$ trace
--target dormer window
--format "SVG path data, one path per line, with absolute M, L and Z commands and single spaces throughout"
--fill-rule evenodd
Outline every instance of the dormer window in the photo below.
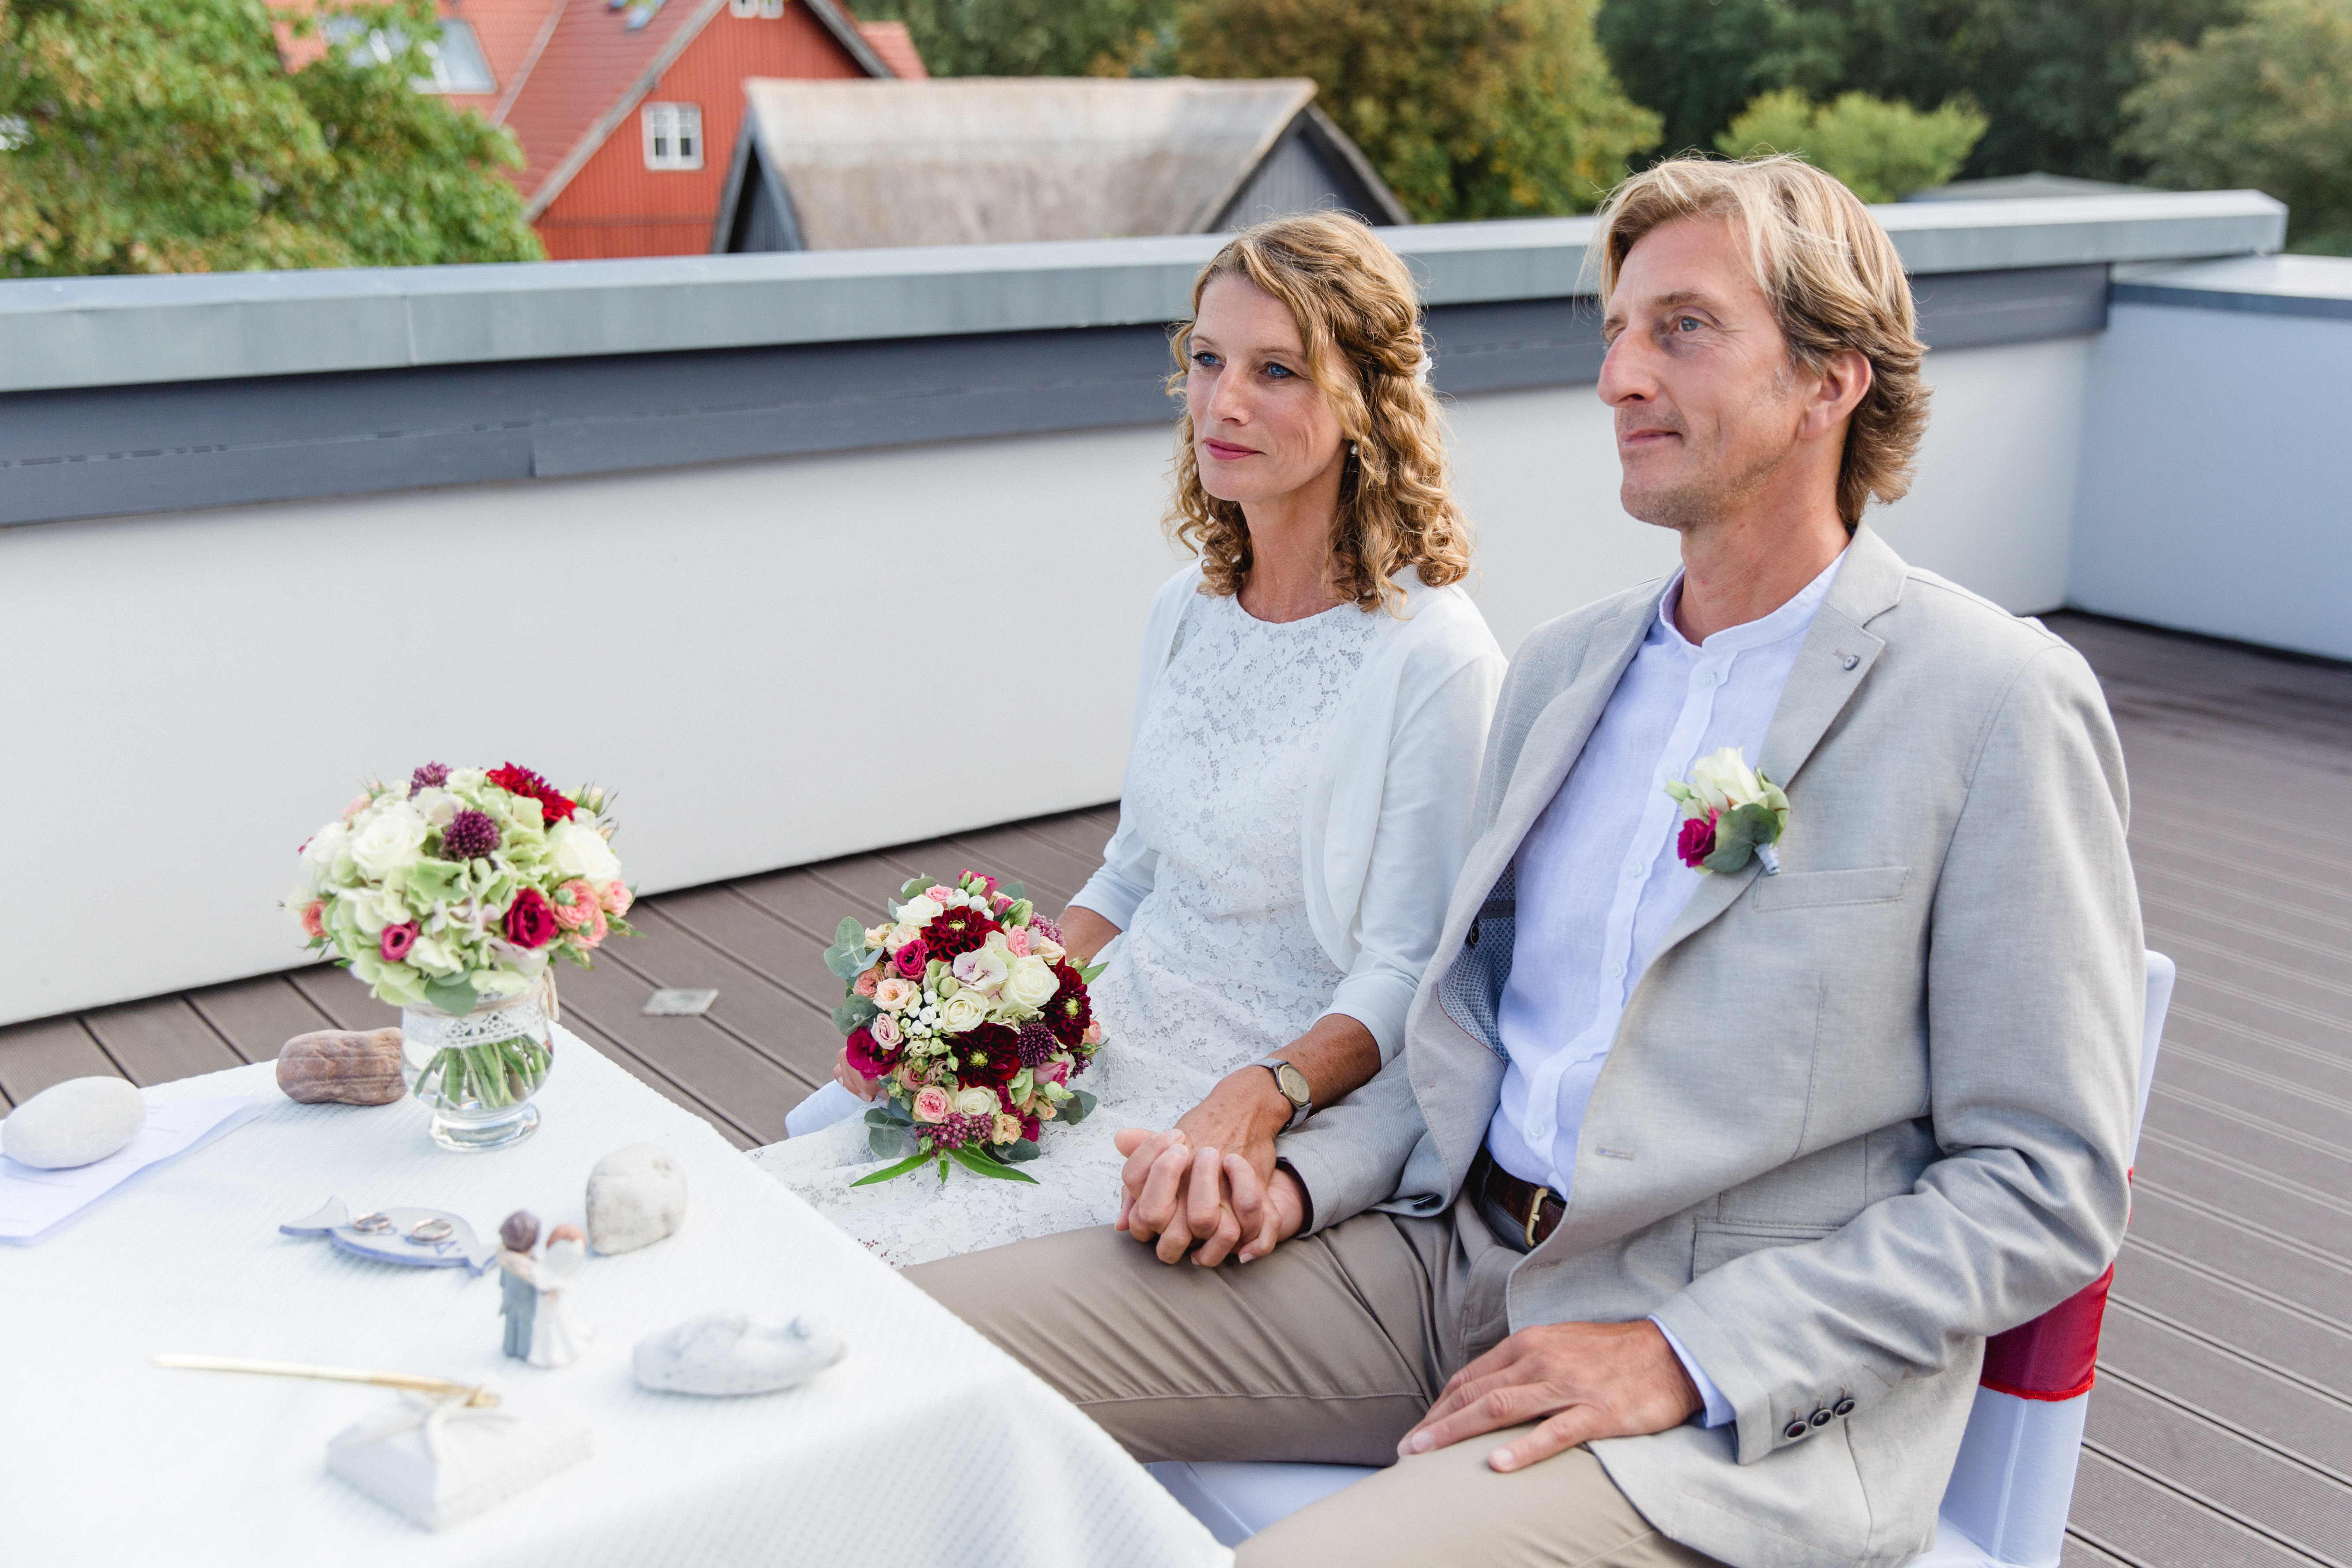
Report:
M 650 103 L 644 106 L 641 115 L 646 168 L 658 171 L 696 171 L 702 166 L 702 131 L 698 105 L 674 103 Z

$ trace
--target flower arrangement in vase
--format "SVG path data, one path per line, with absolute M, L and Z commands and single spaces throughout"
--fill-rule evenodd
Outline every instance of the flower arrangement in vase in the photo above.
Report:
M 624 919 L 634 899 L 608 841 L 614 829 L 602 789 L 557 790 L 535 773 L 510 763 L 497 769 L 455 768 L 432 762 L 401 783 L 374 783 L 299 848 L 304 879 L 285 901 L 310 945 L 364 980 L 378 999 L 403 1009 L 403 1065 L 415 1096 L 434 1109 L 433 1137 L 448 1148 L 482 1149 L 516 1142 L 537 1128 L 540 1112 L 529 1102 L 551 1068 L 554 959 L 583 965 L 611 934 L 633 934 Z

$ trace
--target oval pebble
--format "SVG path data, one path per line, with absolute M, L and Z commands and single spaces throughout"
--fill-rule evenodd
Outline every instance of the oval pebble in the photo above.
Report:
M 0 1125 L 0 1152 L 21 1163 L 44 1169 L 62 1169 L 89 1164 L 115 1153 L 129 1144 L 146 1123 L 147 1105 L 138 1087 L 118 1077 L 88 1077 L 58 1083 L 18 1106 Z

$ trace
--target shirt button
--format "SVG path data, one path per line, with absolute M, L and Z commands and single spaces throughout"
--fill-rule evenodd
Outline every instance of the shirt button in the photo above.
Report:
M 1790 1421 L 1783 1430 L 1784 1438 L 1792 1441 L 1801 1438 L 1808 1435 L 1810 1428 L 1802 1418 Z
M 1638 859 L 1631 859 L 1625 864 L 1624 874 L 1629 878 L 1639 876 L 1643 868 L 1643 862 Z
M 1856 1407 L 1856 1402 L 1849 1396 L 1841 1399 L 1833 1407 L 1833 1415 L 1839 1417 L 1849 1416 Z
M 1625 971 L 1625 965 L 1621 962 L 1612 962 L 1608 968 L 1609 977 L 1613 980 L 1622 980 Z
M 1827 1408 L 1818 1408 L 1810 1418 L 1810 1425 L 1816 1428 L 1826 1426 L 1832 1418 L 1832 1413 Z

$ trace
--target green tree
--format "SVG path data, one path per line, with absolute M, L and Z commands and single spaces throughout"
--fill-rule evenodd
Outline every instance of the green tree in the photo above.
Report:
M 1759 93 L 1794 87 L 1819 102 L 1853 90 L 1927 110 L 1958 98 L 1974 99 L 1989 127 L 1959 174 L 1969 178 L 2041 171 L 2096 179 L 2134 180 L 2146 165 L 2116 147 L 2123 98 L 2145 78 L 2144 46 L 2164 40 L 2194 40 L 2206 26 L 2236 18 L 2239 0 L 1606 0 L 1597 30 L 1628 93 L 1665 118 L 1662 153 L 1710 145 Z
M 2241 24 L 2210 29 L 2192 47 L 2171 41 L 2147 50 L 2148 80 L 2125 100 L 2125 149 L 2145 161 L 2154 182 L 2184 188 L 2257 187 L 2288 204 L 2290 247 L 2298 250 L 2352 256 L 2352 0 L 2253 0 Z
M 931 74 L 941 76 L 1066 76 L 1128 73 L 1163 50 L 1180 0 L 872 0 L 857 7 L 861 17 L 904 20 Z
M 1815 106 L 1800 89 L 1789 89 L 1758 97 L 1716 141 L 1719 150 L 1735 158 L 1760 150 L 1800 153 L 1848 185 L 1865 203 L 1885 203 L 1950 180 L 1986 130 L 1986 117 L 1958 100 L 1927 113 L 1857 92 L 1844 93 L 1830 103 Z
M 1219 78 L 1309 77 L 1318 84 L 1318 102 L 1354 139 L 1410 212 L 1424 222 L 1586 211 L 1623 174 L 1628 155 L 1654 142 L 1659 119 L 1625 99 L 1593 34 L 1594 0 L 1194 0 L 1179 16 L 1173 65 L 1186 74 Z
M 406 0 L 350 11 L 352 23 L 396 42 L 383 53 L 334 49 L 299 73 L 283 68 L 270 14 L 259 0 L 0 0 L 0 275 L 28 276 L 538 259 L 543 255 L 515 189 L 497 170 L 521 162 L 511 136 L 410 86 L 430 69 L 424 47 L 439 34 L 429 0 Z

